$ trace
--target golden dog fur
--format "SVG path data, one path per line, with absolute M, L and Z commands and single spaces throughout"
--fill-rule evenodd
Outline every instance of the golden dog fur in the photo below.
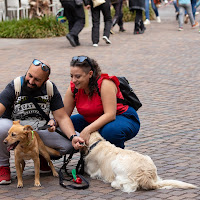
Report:
M 24 126 L 20 125 L 20 121 L 13 121 L 13 125 L 8 132 L 8 136 L 5 138 L 4 143 L 9 146 L 7 147 L 9 151 L 14 149 L 15 159 L 15 164 L 17 175 L 18 182 L 17 187 L 19 188 L 23 187 L 23 184 L 22 175 L 25 165 L 25 160 L 30 160 L 31 158 L 34 162 L 35 172 L 35 180 L 34 185 L 37 186 L 41 186 L 40 181 L 40 163 L 39 154 L 41 154 L 47 161 L 52 170 L 53 176 L 58 176 L 58 174 L 55 169 L 50 159 L 50 155 L 59 156 L 61 154 L 57 151 L 44 145 L 43 141 L 41 139 L 36 131 L 33 131 L 33 129 L 31 126 L 27 125 Z
M 180 181 L 172 180 L 163 180 L 158 177 L 157 173 L 157 169 L 151 158 L 147 155 L 143 155 L 134 151 L 129 150 L 125 150 L 117 147 L 109 142 L 104 140 L 98 132 L 95 132 L 91 134 L 89 142 L 89 148 L 98 141 L 101 140 L 96 146 L 89 151 L 85 158 L 85 171 L 93 178 L 101 179 L 105 182 L 109 182 L 114 189 L 120 189 L 125 192 L 133 192 L 139 189 L 151 190 L 152 189 L 166 188 L 169 189 L 174 187 L 179 188 L 187 189 L 188 188 L 196 188 L 196 186 L 191 184 Z

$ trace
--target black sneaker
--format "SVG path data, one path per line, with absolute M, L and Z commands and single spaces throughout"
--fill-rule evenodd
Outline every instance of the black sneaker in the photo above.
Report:
M 67 34 L 66 37 L 69 41 L 72 46 L 75 47 L 77 46 L 75 40 L 74 41 L 74 36 L 73 36 L 69 34 Z
M 76 46 L 80 46 L 80 44 L 78 36 L 74 36 L 74 41 L 75 39 Z
M 119 31 L 121 32 L 125 32 L 126 30 L 122 27 L 120 27 Z

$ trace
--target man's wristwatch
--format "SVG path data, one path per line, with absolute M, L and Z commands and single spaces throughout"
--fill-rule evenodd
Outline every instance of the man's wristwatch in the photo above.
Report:
M 77 134 L 73 135 L 69 138 L 70 141 L 74 140 L 72 139 L 78 135 L 75 135 Z

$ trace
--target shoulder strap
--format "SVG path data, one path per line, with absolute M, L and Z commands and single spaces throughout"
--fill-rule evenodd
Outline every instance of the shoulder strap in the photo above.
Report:
M 14 79 L 14 84 L 15 94 L 16 98 L 19 96 L 21 91 L 21 87 L 23 83 L 23 78 L 20 76 Z M 51 81 L 47 80 L 46 82 L 46 86 L 47 94 L 50 101 L 53 96 L 54 94 L 53 88 L 53 85 Z
M 14 79 L 14 84 L 15 94 L 16 98 L 20 95 L 21 89 L 21 85 L 23 84 L 23 80 L 21 76 L 18 77 Z
M 51 81 L 47 80 L 46 82 L 46 86 L 47 94 L 50 101 L 53 96 L 54 94 L 53 88 L 53 85 Z

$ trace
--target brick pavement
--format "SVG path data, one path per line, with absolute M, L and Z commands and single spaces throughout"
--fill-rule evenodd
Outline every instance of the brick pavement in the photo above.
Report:
M 200 114 L 200 95 L 199 91 L 200 87 L 200 73 L 198 67 L 199 63 L 199 39 L 200 35 L 197 29 L 192 30 L 189 24 L 184 25 L 184 31 L 180 32 L 177 31 L 178 25 L 175 19 L 174 7 L 171 5 L 159 9 L 162 21 L 161 25 L 153 21 L 148 27 L 144 35 L 132 35 L 134 23 L 125 23 L 126 33 L 118 33 L 118 26 L 115 27 L 116 34 L 111 36 L 112 46 L 107 46 L 101 40 L 98 48 L 92 47 L 90 32 L 90 27 L 83 30 L 80 35 L 81 46 L 75 48 L 71 47 L 65 37 L 42 39 L 0 39 L 1 82 L 0 87 L 1 90 L 5 87 L 6 83 L 15 77 L 24 74 L 33 58 L 46 59 L 52 66 L 52 71 L 51 80 L 55 82 L 63 95 L 63 97 L 70 80 L 69 71 L 69 63 L 72 56 L 84 54 L 96 59 L 104 71 L 110 74 L 121 75 L 127 76 L 144 106 L 138 111 L 141 121 L 141 128 L 139 133 L 133 140 L 126 142 L 126 148 L 138 151 L 143 154 L 148 154 L 154 161 L 158 169 L 158 174 L 164 179 L 175 179 L 185 181 L 200 186 L 200 164 L 199 160 L 200 148 L 200 122 L 199 118 Z M 33 163 L 30 161 L 25 169 L 24 176 L 24 189 L 16 189 L 16 173 L 12 157 L 11 165 L 12 175 L 12 184 L 8 186 L 0 186 L 0 199 L 4 199 L 8 200 L 19 199 L 29 200 L 36 199 L 77 199 L 88 200 L 92 199 L 101 200 L 108 199 L 123 200 L 127 199 L 150 200 L 157 200 L 161 199 L 174 200 L 185 199 L 187 200 L 200 199 L 200 193 L 199 189 L 186 190 L 179 189 L 146 191 L 137 191 L 134 193 L 128 194 L 112 189 L 109 184 L 103 183 L 98 180 L 90 180 L 91 187 L 86 190 L 66 190 L 59 186 L 58 179 L 47 175 L 41 175 L 41 181 L 42 187 L 37 188 L 33 186 Z M 78 160 L 78 153 L 73 159 L 69 167 L 73 168 Z M 55 162 L 57 170 L 62 164 L 62 159 Z M 199 22 L 199 15 L 197 19 Z

